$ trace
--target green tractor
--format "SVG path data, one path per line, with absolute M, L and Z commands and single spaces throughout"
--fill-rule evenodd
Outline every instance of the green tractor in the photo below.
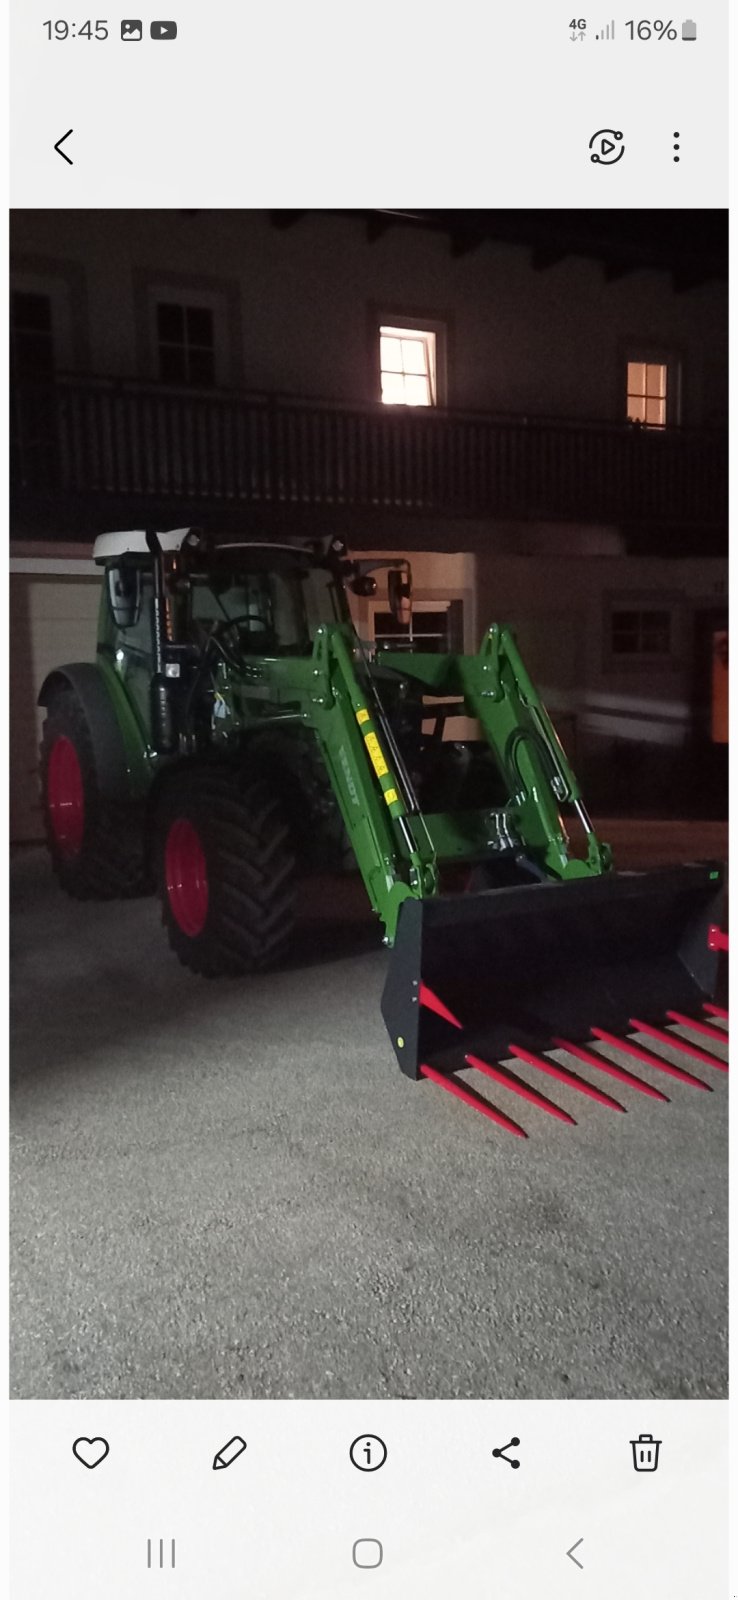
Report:
M 719 1038 L 717 926 L 725 876 L 720 863 L 696 863 L 651 873 L 615 874 L 609 848 L 597 838 L 571 767 L 507 627 L 492 625 L 474 656 L 412 649 L 412 578 L 406 560 L 351 560 L 340 538 L 301 544 L 252 542 L 182 530 L 103 534 L 93 552 L 104 573 L 96 661 L 60 667 L 48 676 L 38 697 L 46 709 L 40 766 L 49 849 L 59 882 L 72 896 L 106 898 L 157 889 L 169 940 L 180 961 L 205 977 L 256 972 L 283 958 L 294 930 L 298 874 L 358 869 L 390 954 L 382 1010 L 398 1064 L 411 1078 L 428 1077 L 521 1132 L 453 1074 L 470 1064 L 516 1089 L 521 1081 L 494 1061 L 519 1056 L 611 1104 L 618 1103 L 542 1052 L 565 1049 L 621 1078 L 624 1071 L 592 1048 L 595 1039 L 642 1051 L 622 1036 L 637 1028 L 672 1043 L 682 1037 L 663 1030 L 672 1006 Z M 383 652 L 363 644 L 351 620 L 349 594 L 375 594 L 381 568 L 401 648 Z M 480 736 L 463 742 L 445 736 L 449 717 L 471 718 Z

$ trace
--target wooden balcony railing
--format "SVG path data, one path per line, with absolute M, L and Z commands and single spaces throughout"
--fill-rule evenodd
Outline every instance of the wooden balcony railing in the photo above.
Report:
M 637 526 L 662 525 L 715 529 L 727 523 L 727 436 L 721 431 L 670 429 L 661 432 L 628 426 L 404 408 L 346 406 L 309 400 L 213 391 L 193 391 L 122 380 L 74 378 L 15 386 L 12 397 L 12 489 L 14 504 L 49 495 L 80 501 L 185 502 L 189 505 L 342 508 L 474 517 L 540 518 Z

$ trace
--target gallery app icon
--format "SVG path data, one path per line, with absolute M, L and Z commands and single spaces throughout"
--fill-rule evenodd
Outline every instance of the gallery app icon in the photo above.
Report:
M 121 40 L 125 42 L 140 42 L 143 37 L 143 25 L 141 20 L 134 20 L 129 19 L 121 21 Z

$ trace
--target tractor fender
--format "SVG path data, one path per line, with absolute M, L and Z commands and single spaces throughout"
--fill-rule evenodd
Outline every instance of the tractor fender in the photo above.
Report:
M 88 725 L 93 746 L 98 787 L 102 798 L 119 801 L 130 796 L 130 774 L 125 745 L 114 702 L 102 674 L 95 663 L 85 662 L 67 665 L 55 669 L 48 674 L 41 687 L 37 703 L 45 707 L 49 706 L 56 692 L 61 689 L 70 688 L 75 692 L 82 706 Z

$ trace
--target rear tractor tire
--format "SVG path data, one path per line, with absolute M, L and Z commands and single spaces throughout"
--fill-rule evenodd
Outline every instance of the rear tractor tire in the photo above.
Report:
M 109 800 L 100 794 L 92 733 L 80 698 L 72 688 L 59 689 L 49 703 L 43 727 L 40 754 L 42 798 L 47 842 L 54 871 L 63 889 L 76 899 L 100 899 L 129 898 L 151 891 L 146 865 L 142 817 L 128 804 Z
M 164 787 L 155 824 L 155 867 L 163 921 L 172 948 L 183 965 L 204 976 L 239 975 L 275 965 L 288 949 L 294 926 L 296 883 L 295 858 L 290 847 L 289 830 L 276 793 L 263 779 L 243 785 L 237 773 L 216 766 L 180 774 Z

